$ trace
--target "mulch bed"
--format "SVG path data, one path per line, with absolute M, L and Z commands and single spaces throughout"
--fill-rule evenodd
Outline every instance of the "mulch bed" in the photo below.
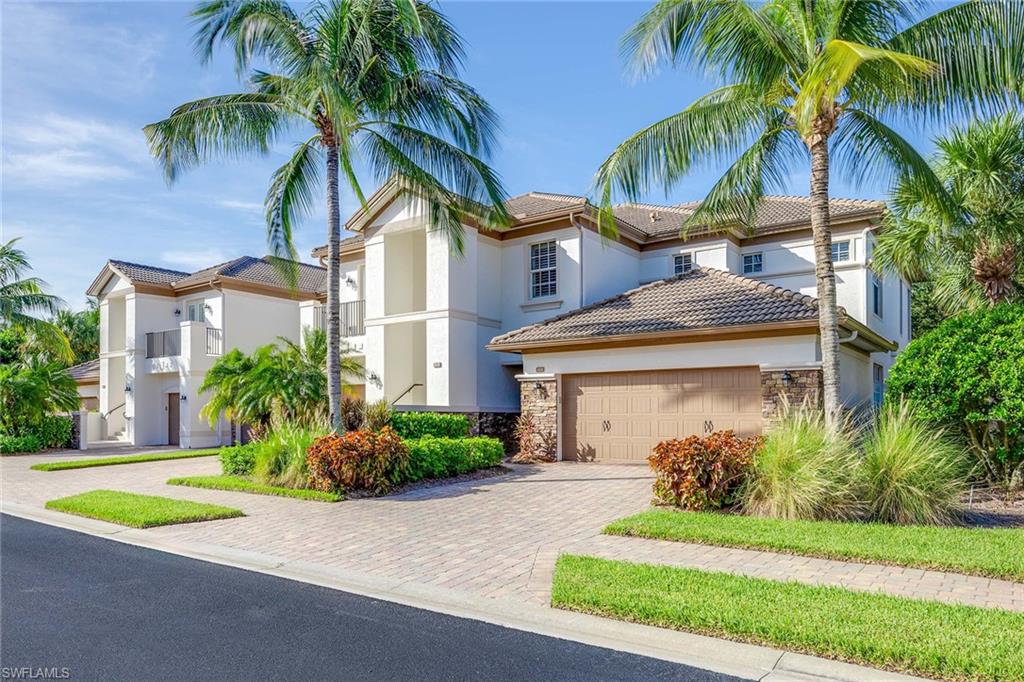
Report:
M 983 527 L 1024 527 L 1024 491 L 1011 492 L 1000 486 L 978 486 L 964 495 L 962 501 L 965 508 L 964 522 L 968 525 Z
M 494 467 L 483 469 L 452 477 L 436 479 L 427 479 L 394 487 L 385 495 L 378 495 L 368 491 L 351 491 L 345 494 L 347 499 L 361 499 L 377 497 L 395 496 L 419 489 L 447 486 L 453 484 L 502 476 L 512 473 L 513 469 L 500 465 Z

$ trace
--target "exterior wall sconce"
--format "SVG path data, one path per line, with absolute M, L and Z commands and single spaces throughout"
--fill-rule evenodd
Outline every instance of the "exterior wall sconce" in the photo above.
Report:
M 129 394 L 132 393 L 132 385 L 130 384 L 126 384 L 124 391 Z
M 539 392 L 543 390 L 543 386 L 542 382 L 538 381 L 535 381 L 533 387 L 535 391 Z
M 187 396 L 183 394 L 180 397 L 180 402 L 187 402 Z
M 175 317 L 180 317 L 181 313 L 180 307 L 179 309 L 175 309 L 174 312 Z
M 791 386 L 793 379 L 791 372 L 788 370 L 783 371 L 783 382 L 785 387 L 788 388 Z

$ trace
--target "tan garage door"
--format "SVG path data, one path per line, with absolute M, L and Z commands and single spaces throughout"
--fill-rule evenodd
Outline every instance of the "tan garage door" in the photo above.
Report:
M 644 462 L 659 441 L 729 429 L 741 435 L 752 435 L 762 432 L 760 374 L 758 367 L 725 368 L 570 375 L 564 376 L 562 382 L 563 459 Z

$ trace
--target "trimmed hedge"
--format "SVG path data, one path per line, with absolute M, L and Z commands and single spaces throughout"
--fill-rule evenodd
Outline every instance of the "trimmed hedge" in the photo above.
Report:
M 220 450 L 219 457 L 222 473 L 226 475 L 247 476 L 253 472 L 255 464 L 255 457 L 258 446 L 254 441 L 246 444 L 225 447 Z
M 30 453 L 49 448 L 67 448 L 71 446 L 72 436 L 72 421 L 70 417 L 55 415 L 44 415 L 40 421 L 35 423 L 18 428 L 15 433 L 0 433 L 0 453 Z
M 428 436 L 422 438 L 406 440 L 410 452 L 408 474 L 408 481 L 416 481 L 428 478 L 444 478 L 499 465 L 504 457 L 504 447 L 501 441 L 494 438 L 484 437 L 456 438 L 439 438 Z
M 470 426 L 468 416 L 461 414 L 445 414 L 433 412 L 393 412 L 391 419 L 391 427 L 404 439 L 417 439 L 429 436 L 439 438 L 465 438 L 469 436 Z

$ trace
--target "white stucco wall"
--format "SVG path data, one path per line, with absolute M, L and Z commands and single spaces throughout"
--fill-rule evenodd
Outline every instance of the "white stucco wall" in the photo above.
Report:
M 638 285 L 641 263 L 638 257 L 639 252 L 615 242 L 602 238 L 592 231 L 584 229 L 582 233 L 584 296 L 583 304 L 587 305 L 617 295 Z
M 502 329 L 509 330 L 535 323 L 556 315 L 562 314 L 578 307 L 581 299 L 580 288 L 580 243 L 578 231 L 573 227 L 547 233 L 504 240 L 502 244 L 502 270 L 503 286 L 501 308 Z M 553 240 L 559 245 L 556 258 L 558 295 L 542 299 L 530 299 L 528 282 L 530 245 Z

